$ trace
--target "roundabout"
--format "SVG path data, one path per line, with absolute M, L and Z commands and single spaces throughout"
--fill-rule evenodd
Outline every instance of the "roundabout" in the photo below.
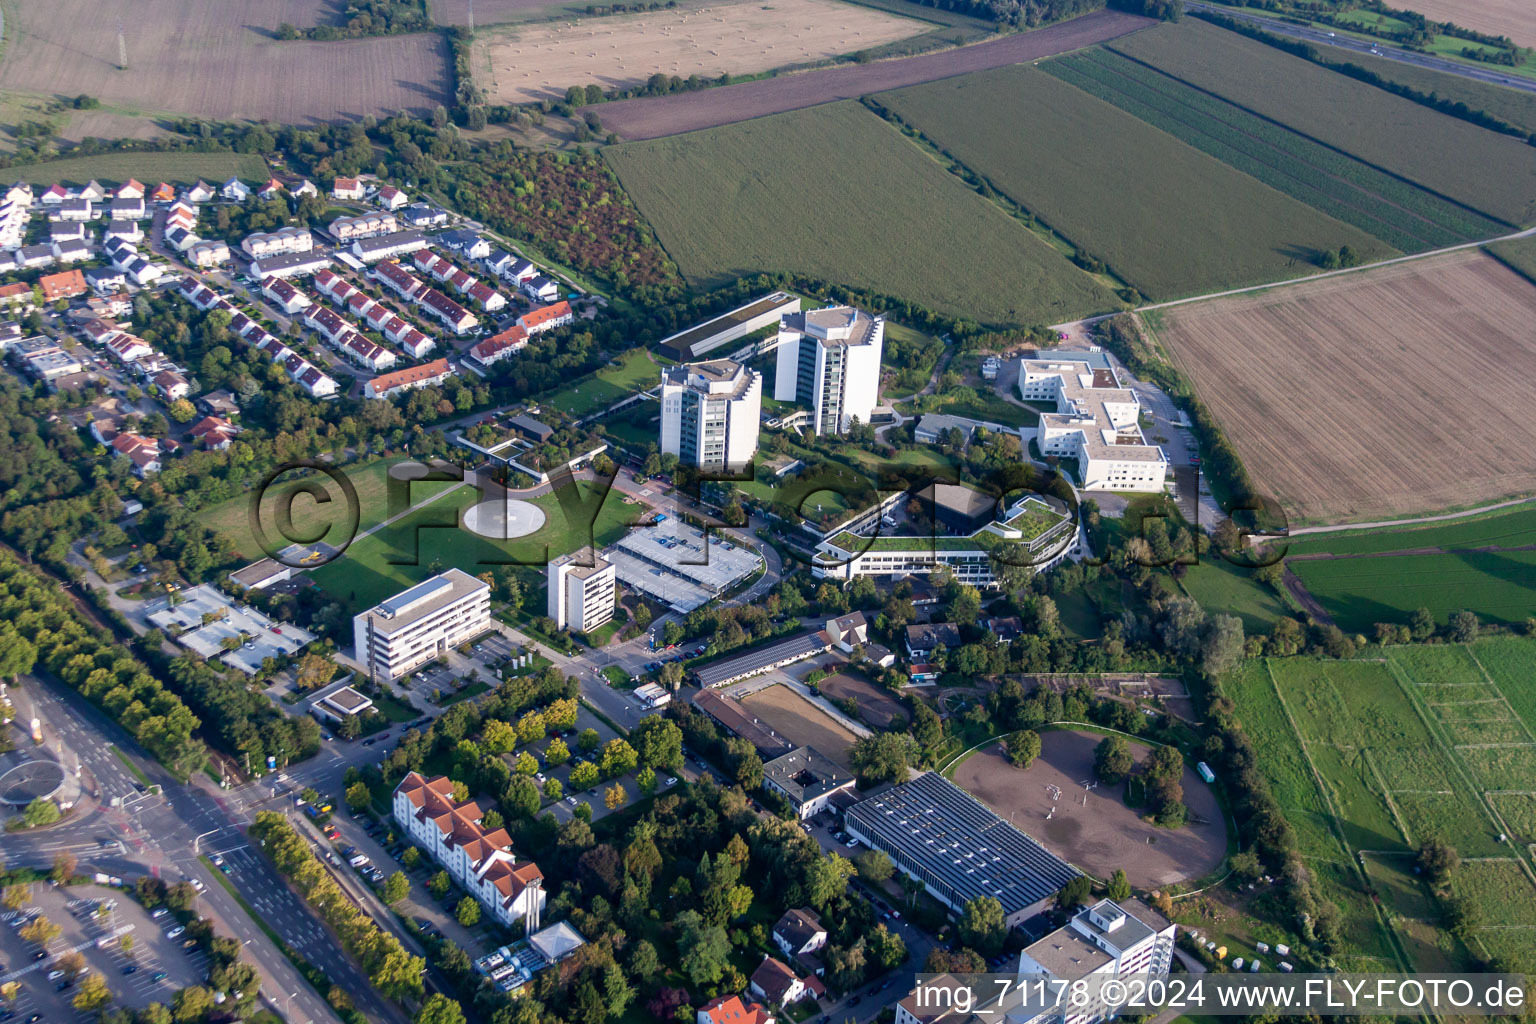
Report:
M 52 798 L 59 792 L 65 780 L 65 771 L 57 761 L 43 759 L 34 759 L 6 764 L 0 761 L 0 803 L 15 807 L 24 807 L 36 800 Z

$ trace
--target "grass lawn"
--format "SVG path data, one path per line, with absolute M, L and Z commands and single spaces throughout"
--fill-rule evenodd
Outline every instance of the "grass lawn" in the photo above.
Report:
M 637 348 L 624 353 L 618 360 L 618 366 L 610 365 L 546 398 L 540 403 L 577 417 L 584 416 L 639 392 L 657 386 L 660 368 L 646 350 Z
M 415 708 L 403 699 L 381 689 L 379 696 L 372 698 L 375 706 L 382 715 L 392 723 L 400 723 L 410 721 L 418 717 L 419 713 Z
M 613 664 L 602 669 L 601 673 L 609 682 L 613 686 L 617 688 L 628 688 L 630 681 L 630 676 L 620 667 Z
M 37 184 L 83 185 L 93 179 L 99 179 L 103 184 L 118 183 L 134 178 L 152 188 L 161 181 L 190 185 L 201 179 L 216 187 L 230 176 L 237 176 L 253 184 L 264 181 L 270 176 L 264 160 L 253 154 L 180 152 L 145 152 L 141 153 L 108 153 L 14 166 L 6 169 L 7 180 L 25 180 Z
M 685 275 L 698 287 L 711 287 L 756 271 L 787 272 L 906 298 L 938 311 L 992 324 L 1056 323 L 1120 306 L 1117 298 L 999 206 L 981 197 L 893 127 L 855 101 L 843 101 L 672 137 L 605 147 L 602 152 Z
M 593 630 L 586 637 L 590 646 L 596 648 L 604 646 L 618 633 L 625 623 L 616 618 Z
M 352 544 L 344 556 L 313 571 L 313 580 L 343 604 L 351 616 L 432 575 L 433 566 L 456 567 L 475 575 L 511 562 L 544 566 L 548 560 L 592 542 L 602 548 L 620 538 L 638 517 L 639 511 L 611 495 L 595 512 L 589 505 L 568 517 L 554 493 L 531 500 L 545 512 L 547 522 L 535 535 L 508 542 L 492 541 L 457 526 L 461 512 L 480 496 L 474 488 L 464 484 L 447 498 L 405 516 L 401 520 Z
M 1006 401 L 994 391 L 964 389 L 950 394 L 923 396 L 912 403 L 915 413 L 934 412 L 998 423 L 1007 427 L 1031 427 L 1038 424 L 1039 414 L 1032 409 Z
M 1235 615 L 1241 619 L 1247 634 L 1268 633 L 1275 620 L 1285 615 L 1287 610 L 1272 588 L 1254 578 L 1251 571 L 1234 566 L 1218 556 L 1209 555 L 1197 565 L 1189 566 L 1181 583 L 1185 591 L 1205 608 L 1206 612 Z
M 273 530 L 276 510 L 286 494 L 295 493 L 296 484 L 314 482 L 324 485 L 333 502 L 322 505 L 304 494 L 298 494 L 290 505 L 295 529 L 303 534 L 327 526 L 333 527 L 322 540 L 335 541 L 345 517 L 339 489 L 318 473 L 300 477 L 297 473 L 287 473 L 278 478 L 262 497 L 262 518 L 272 542 L 287 545 Z M 385 519 L 389 509 L 387 473 L 390 466 L 406 461 L 408 457 L 377 460 L 347 467 L 343 470 L 357 492 L 359 507 L 358 531 L 367 530 Z M 254 561 L 264 555 L 250 528 L 251 494 L 245 494 L 202 510 L 198 516 L 207 526 L 234 539 L 241 555 Z M 420 502 L 442 492 L 452 483 L 411 483 L 408 496 L 411 502 Z

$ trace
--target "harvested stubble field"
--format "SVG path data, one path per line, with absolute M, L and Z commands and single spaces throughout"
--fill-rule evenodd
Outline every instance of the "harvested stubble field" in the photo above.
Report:
M 1260 489 L 1278 498 L 1292 522 L 1370 519 L 1482 503 L 1505 495 L 1536 490 L 1536 466 L 1528 456 L 1536 442 L 1536 423 L 1529 415 L 1529 382 L 1536 373 L 1536 341 L 1529 328 L 1536 287 L 1476 249 L 1168 310 L 1158 337 L 1208 403 Z
M 787 686 L 776 684 L 742 698 L 739 702 L 774 730 L 795 745 L 809 745 L 845 767 L 849 767 L 848 754 L 856 738 L 852 732 Z
M 670 96 L 636 98 L 603 105 L 601 112 L 603 126 L 628 140 L 646 140 L 735 123 L 990 68 L 1035 60 L 1109 40 L 1154 24 L 1149 18 L 1105 10 L 1041 29 L 935 53 L 810 71 Z
M 475 78 L 492 103 L 522 103 L 562 98 L 569 86 L 597 84 L 608 90 L 640 85 L 654 74 L 716 78 L 723 74 L 748 74 L 812 63 L 928 32 L 930 25 L 877 10 L 830 0 L 779 0 L 769 5 L 741 0 L 635 14 L 507 27 L 476 33 L 472 62 Z
M 1536 150 L 1515 138 L 1494 133 L 1329 70 L 1259 42 L 1191 18 L 1116 42 L 1112 48 L 1295 130 L 1513 225 L 1536 220 Z
M 1448 22 L 1493 36 L 1507 36 L 1520 46 L 1536 46 L 1536 6 L 1531 5 L 1528 0 L 1402 0 L 1401 7 L 1420 13 L 1433 21 Z
M 430 6 L 433 22 L 439 25 L 467 25 L 471 7 L 474 13 L 474 21 L 477 27 L 542 18 L 557 14 L 564 16 L 578 16 L 584 14 L 587 4 L 582 0 L 570 0 L 564 3 L 550 0 L 433 0 Z
M 1054 323 L 1118 305 L 1115 297 L 1001 209 L 969 189 L 891 127 L 857 103 L 845 102 L 669 139 L 607 147 L 603 153 L 669 253 L 692 282 L 706 287 L 759 271 L 791 272 L 903 297 L 939 311 L 993 323 Z
M 1113 106 L 1034 68 L 1018 65 L 878 95 L 877 100 L 998 189 L 1146 294 L 1165 299 L 1313 273 L 1318 252 L 1346 245 L 1375 257 L 1392 251 L 1366 233 L 1300 203 Z
M 1326 214 L 1350 224 L 1403 251 L 1416 252 L 1504 234 L 1506 226 L 1203 91 L 1162 72 L 1103 47 L 1049 61 L 1045 70 Z
M 318 24 L 326 7 L 312 0 L 252 0 L 242 3 L 181 0 L 62 0 L 57 3 L 11 5 L 6 12 L 4 55 L 0 63 L 0 90 L 72 96 L 87 93 L 110 107 L 151 115 L 178 114 L 207 118 L 250 118 L 292 123 L 412 110 L 423 111 L 450 100 L 449 67 L 444 39 L 431 33 L 335 42 L 277 41 L 274 31 L 285 21 L 302 27 Z M 117 23 L 124 27 L 128 69 L 118 68 Z

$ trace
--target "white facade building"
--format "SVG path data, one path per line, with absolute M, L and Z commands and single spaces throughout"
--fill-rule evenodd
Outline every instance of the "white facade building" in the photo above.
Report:
M 455 883 L 475 897 L 503 927 L 523 921 L 536 928 L 546 902 L 541 869 L 532 861 L 518 862 L 509 834 L 502 828 L 487 833 L 481 824 L 484 813 L 473 800 L 459 803 L 453 799 L 453 783 L 445 775 L 429 780 L 413 771 L 402 780 L 393 797 L 393 817 L 410 838 L 444 868 Z
M 813 411 L 812 426 L 817 434 L 839 434 L 847 432 L 854 420 L 868 424 L 879 399 L 880 372 L 883 344 L 884 320 L 846 305 L 783 315 L 778 333 L 775 390 L 776 401 L 808 403 Z
M 472 639 L 490 628 L 489 585 L 454 567 L 405 591 L 354 617 L 354 654 L 375 680 L 391 680 L 404 676 L 416 668 L 439 657 L 450 648 Z
M 704 468 L 738 470 L 747 465 L 757 450 L 761 413 L 762 375 L 734 361 L 717 360 L 671 367 L 662 372 L 660 391 L 660 452 L 677 455 L 683 464 Z
M 613 618 L 615 608 L 617 571 L 615 566 L 598 556 L 592 548 L 587 547 L 552 560 L 548 566 L 548 616 L 555 621 L 557 629 L 570 629 L 577 632 L 588 632 L 601 626 Z
M 1134 391 L 1120 386 L 1111 369 L 1091 366 L 1087 361 L 1021 360 L 1019 379 L 1020 396 L 1025 400 L 1055 404 L 1057 412 L 1041 414 L 1036 441 L 1043 455 L 1077 459 L 1083 490 L 1162 492 L 1169 464 L 1160 447 L 1146 442 L 1139 427 L 1140 406 Z
M 1126 900 L 1123 905 L 1105 899 L 1074 914 L 1069 923 L 1025 948 L 1019 955 L 1019 975 L 1044 975 L 1048 980 L 1069 983 L 1095 976 L 1105 979 L 1129 975 L 1167 976 L 1170 971 L 1177 927 L 1137 900 Z M 1018 1024 L 1096 1024 L 1111 1016 L 1110 1007 L 1102 1001 L 1060 1010 L 1053 1010 L 1031 1017 L 1018 1017 Z

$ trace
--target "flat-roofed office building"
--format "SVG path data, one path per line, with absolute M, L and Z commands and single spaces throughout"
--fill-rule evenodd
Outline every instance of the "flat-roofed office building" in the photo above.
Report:
M 660 430 L 660 452 L 677 455 L 683 464 L 702 468 L 738 470 L 747 465 L 757 450 L 761 412 L 762 374 L 732 360 L 716 360 L 670 367 L 662 372 L 659 396 L 661 407 Z
M 548 615 L 556 624 L 556 628 L 586 633 L 612 620 L 615 611 L 617 574 L 615 566 L 602 558 L 589 546 L 550 561 L 548 568 Z
M 472 639 L 490 628 L 490 586 L 456 567 L 418 584 L 354 617 L 354 648 L 356 658 L 374 680 L 394 680 L 445 654 L 448 649 Z

